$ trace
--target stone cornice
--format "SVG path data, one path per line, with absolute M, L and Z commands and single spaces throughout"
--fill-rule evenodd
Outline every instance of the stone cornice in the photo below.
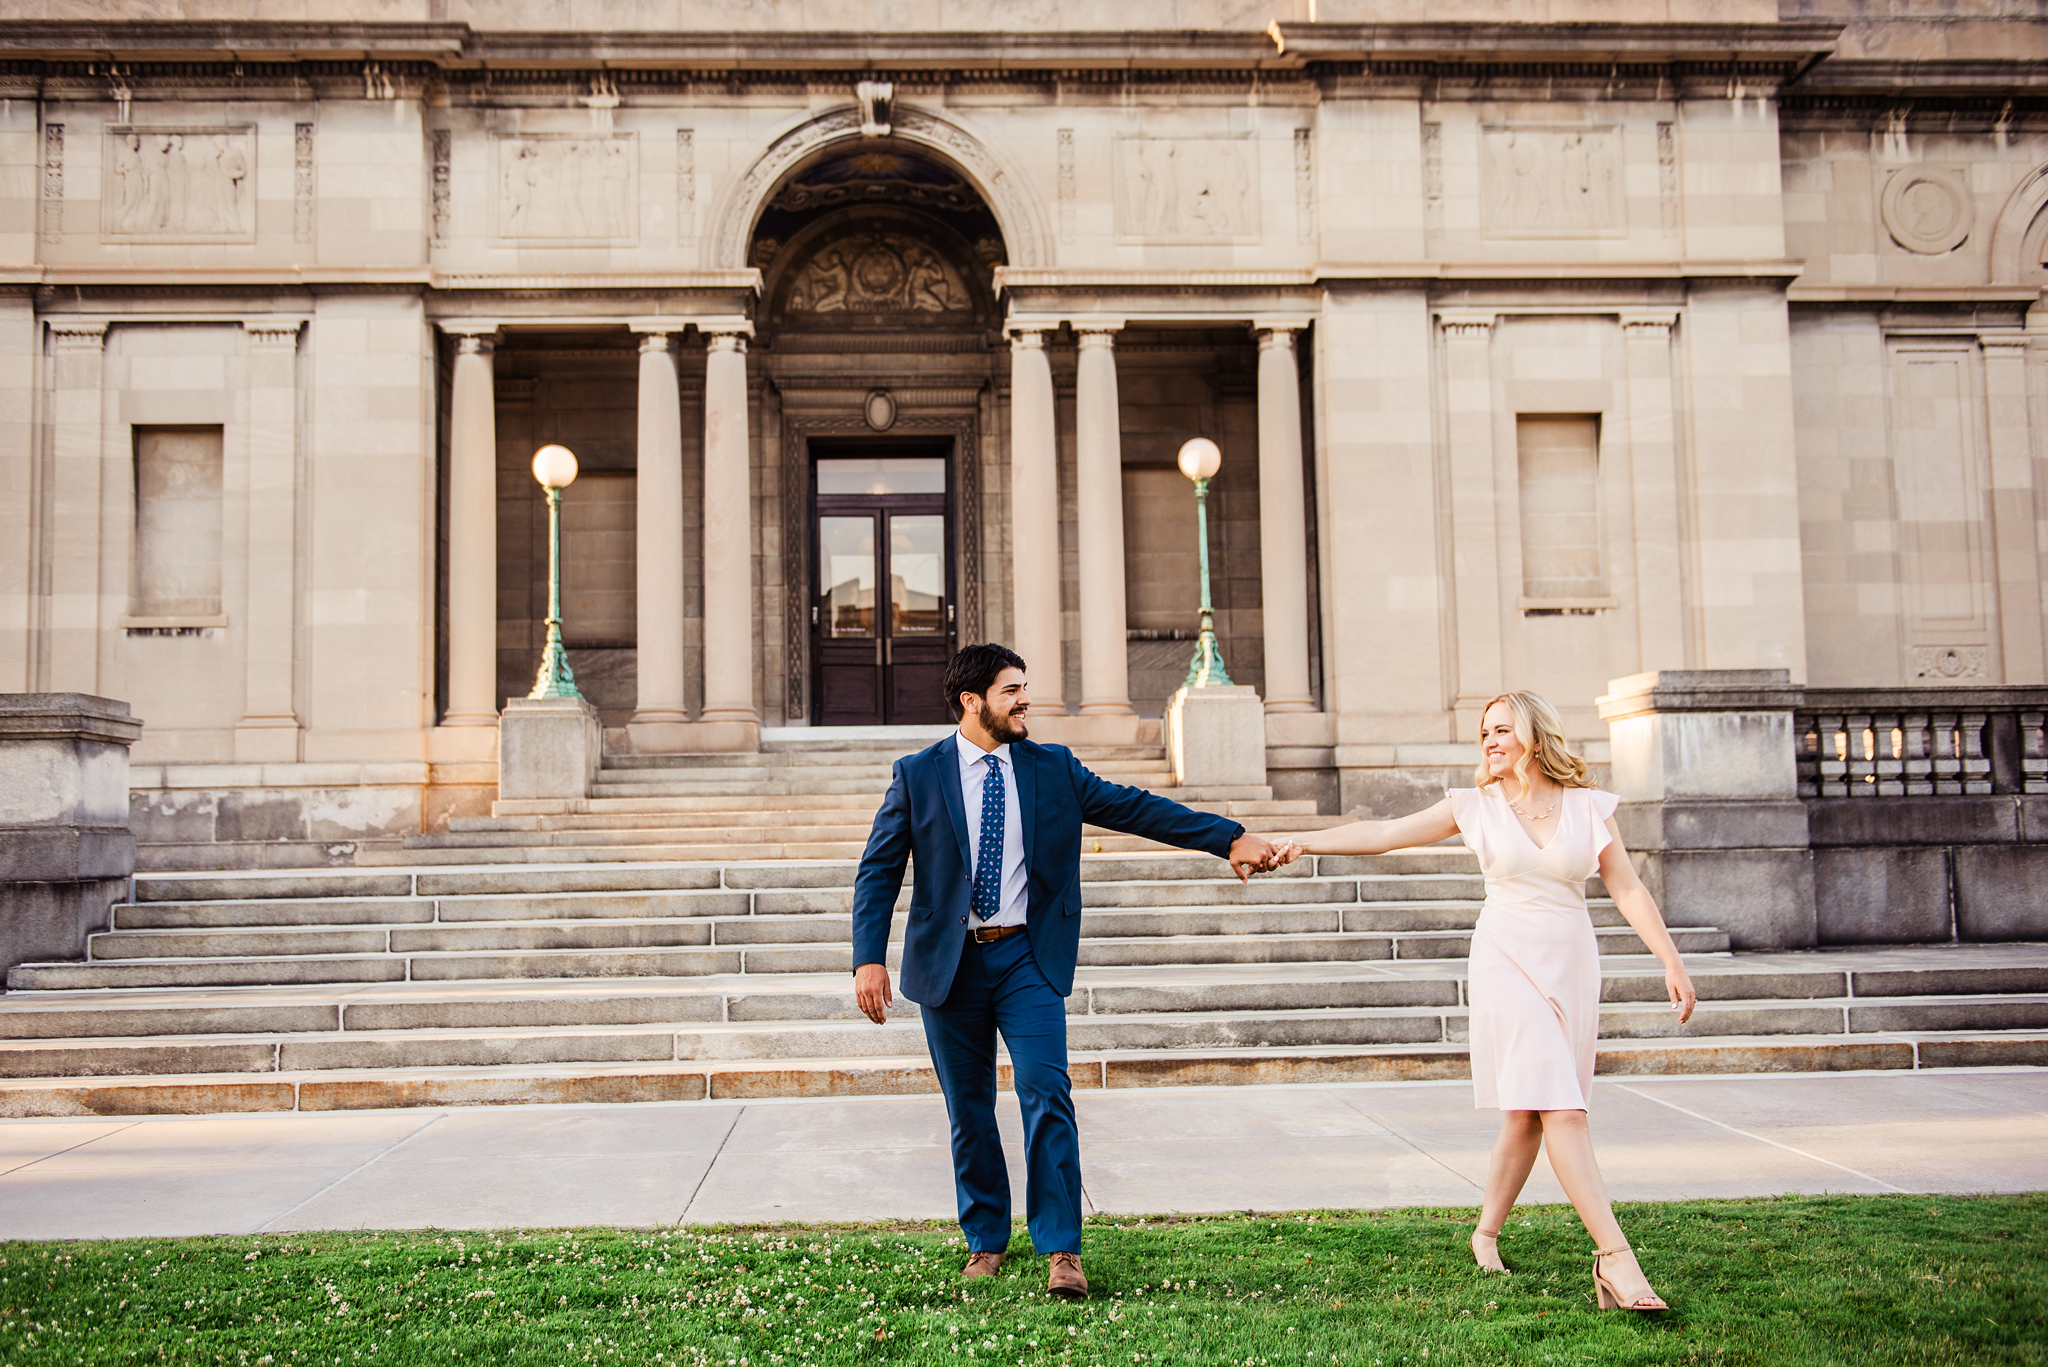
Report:
M 684 74 L 740 72 L 913 74 L 920 71 L 1062 73 L 1078 78 L 1130 72 L 1196 77 L 1201 72 L 1287 71 L 1330 62 L 1447 62 L 1471 64 L 1703 62 L 1796 69 L 1829 53 L 1841 25 L 1809 22 L 1769 24 L 1545 24 L 1426 22 L 1372 25 L 1281 22 L 1268 31 L 816 32 L 480 32 L 464 24 L 320 24 L 281 22 L 16 21 L 0 29 L 0 59 L 60 63 L 297 65 L 353 62 L 418 63 L 448 74 L 485 69 L 504 74 L 605 70 Z

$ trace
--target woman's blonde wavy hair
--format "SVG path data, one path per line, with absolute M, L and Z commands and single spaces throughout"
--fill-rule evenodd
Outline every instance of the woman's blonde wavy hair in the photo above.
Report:
M 1482 757 L 1477 767 L 1477 785 L 1482 789 L 1499 780 L 1489 772 L 1483 756 L 1485 717 L 1495 704 L 1505 704 L 1511 712 L 1514 734 L 1523 746 L 1523 754 L 1513 768 L 1524 795 L 1529 791 L 1529 771 L 1533 762 L 1551 779 L 1566 788 L 1595 788 L 1585 762 L 1571 752 L 1564 737 L 1562 720 L 1555 707 L 1540 695 L 1524 690 L 1502 693 L 1488 702 L 1479 715 Z

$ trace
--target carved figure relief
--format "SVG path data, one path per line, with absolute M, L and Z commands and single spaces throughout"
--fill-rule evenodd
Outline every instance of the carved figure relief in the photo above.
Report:
M 1117 139 L 1115 161 L 1116 231 L 1119 238 L 1164 242 L 1220 242 L 1256 240 L 1260 231 L 1256 197 L 1256 145 L 1251 139 L 1190 139 L 1127 137 Z
M 118 127 L 106 129 L 102 187 L 102 237 L 108 241 L 247 242 L 255 238 L 254 127 Z
M 911 239 L 890 234 L 874 233 L 836 242 L 819 251 L 800 267 L 786 297 L 789 312 L 942 313 L 965 311 L 971 307 L 971 295 L 953 267 L 929 247 Z
M 1537 128 L 1520 127 L 1488 127 L 1482 133 L 1482 230 L 1485 237 L 1596 237 L 1625 230 L 1620 159 L 1620 133 L 1613 127 Z
M 1917 164 L 1895 172 L 1885 186 L 1880 199 L 1880 212 L 1887 231 L 1899 246 L 1918 254 L 1941 255 L 1956 250 L 1967 240 L 1974 225 L 1975 205 L 1964 178 L 1955 170 Z
M 567 135 L 495 136 L 494 140 L 497 186 L 495 213 L 496 238 L 512 245 L 631 245 L 637 238 L 638 172 L 637 135 L 629 132 L 601 136 Z

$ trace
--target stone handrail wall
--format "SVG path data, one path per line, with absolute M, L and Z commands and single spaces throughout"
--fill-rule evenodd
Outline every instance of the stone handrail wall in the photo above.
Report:
M 1794 727 L 1799 795 L 1803 798 L 1876 798 L 2048 793 L 2048 689 L 2012 687 L 1938 687 L 1889 689 L 1806 689 Z

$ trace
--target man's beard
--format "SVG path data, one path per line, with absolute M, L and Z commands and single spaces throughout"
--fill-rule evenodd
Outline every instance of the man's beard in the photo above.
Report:
M 1024 717 L 1013 712 L 1000 716 L 984 710 L 983 724 L 986 731 L 999 744 L 1010 744 L 1028 737 L 1028 725 Z

